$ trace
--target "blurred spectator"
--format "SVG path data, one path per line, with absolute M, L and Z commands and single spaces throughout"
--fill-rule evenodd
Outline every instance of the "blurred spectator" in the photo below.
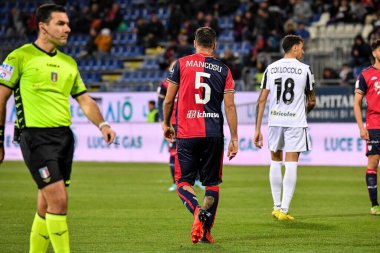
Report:
M 266 41 L 266 45 L 265 50 L 267 52 L 279 52 L 280 46 L 281 38 L 277 32 L 277 30 L 272 30 Z
M 352 70 L 349 65 L 350 64 L 343 63 L 345 64 L 342 64 L 339 74 L 340 82 L 341 85 L 344 86 L 350 85 L 354 83 L 354 78 Z
M 309 2 L 307 2 L 303 0 L 296 0 L 294 5 L 293 8 L 293 20 L 297 23 L 303 23 L 308 24 L 310 19 L 311 18 L 313 13 L 312 12 Z
M 101 24 L 102 27 L 104 28 L 108 28 L 112 31 L 116 31 L 119 26 L 123 20 L 123 16 L 121 12 L 120 7 L 118 3 L 113 3 L 111 7 L 107 12 Z
M 303 41 L 307 41 L 310 37 L 310 34 L 308 30 L 306 30 L 305 25 L 304 23 L 299 23 L 297 26 L 296 33 L 295 31 L 296 35 L 302 36 L 301 37 L 305 40 Z
M 285 35 L 296 34 L 296 24 L 293 20 L 289 19 L 285 22 L 284 27 L 284 31 Z
M 15 7 L 11 9 L 8 22 L 8 28 L 6 34 L 8 36 L 22 36 L 26 35 L 26 21 L 27 17 L 22 14 L 16 7 Z
M 330 23 L 346 22 L 350 22 L 351 20 L 350 11 L 350 7 L 347 1 L 348 0 L 333 0 L 332 7 L 331 5 L 330 12 Z
M 135 31 L 137 38 L 137 43 L 140 45 L 146 46 L 145 43 L 145 39 L 148 35 L 149 31 L 148 29 L 148 25 L 144 19 L 142 18 L 138 18 L 137 23 L 135 30 Z
M 242 66 L 241 65 L 238 58 L 234 56 L 234 55 L 230 49 L 228 48 L 226 48 L 222 57 L 221 60 L 224 64 L 230 68 L 231 73 L 234 80 L 239 80 L 241 77 Z
M 255 26 L 257 30 L 257 33 L 262 35 L 265 36 L 267 35 L 268 31 L 268 24 L 270 21 L 270 19 L 268 9 L 268 3 L 264 1 L 260 3 L 259 8 L 257 11 L 257 15 L 255 17 Z
M 354 40 L 354 43 L 351 50 L 351 61 L 350 65 L 353 69 L 354 73 L 354 76 L 357 76 L 363 68 L 369 66 L 371 63 L 370 58 L 372 54 L 372 51 L 369 45 L 366 43 L 361 35 L 357 35 Z
M 164 27 L 162 23 L 158 18 L 156 14 L 152 13 L 154 14 L 151 14 L 151 18 L 147 28 L 148 32 L 148 36 L 145 39 L 146 47 L 150 48 L 157 47 L 159 44 L 160 40 L 165 38 L 165 32 Z
M 112 43 L 112 39 L 111 30 L 108 28 L 103 28 L 100 32 L 96 37 L 94 41 L 94 43 L 97 47 L 97 51 L 104 54 L 105 53 L 109 53 L 111 49 Z
M 261 82 L 263 78 L 266 67 L 264 62 L 262 61 L 258 61 L 257 64 L 257 68 L 256 66 L 257 71 L 255 75 L 255 90 L 259 91 L 260 89 Z
M 178 38 L 178 47 L 176 48 L 174 58 L 178 59 L 179 58 L 189 55 L 191 55 L 193 52 L 193 47 L 189 45 L 187 41 L 187 37 L 183 35 L 179 35 Z
M 367 11 L 364 6 L 365 5 L 362 5 L 360 0 L 350 0 L 349 6 L 350 8 L 349 14 L 352 20 L 352 22 L 359 23 L 364 23 L 364 18 L 367 12 Z
M 245 24 L 243 23 L 242 16 L 240 15 L 235 15 L 233 23 L 233 28 L 234 40 L 238 42 L 242 41 L 244 28 L 245 28 Z
M 167 31 L 168 35 L 168 39 L 175 39 L 180 32 L 181 25 L 182 19 L 182 15 L 180 7 L 181 6 L 172 4 L 170 5 L 169 6 L 169 13 L 170 13 L 168 21 L 168 27 Z
M 221 35 L 219 34 L 220 30 L 219 28 L 218 21 L 215 19 L 214 18 L 213 14 L 209 13 L 205 16 L 205 19 L 204 24 L 199 27 L 203 27 L 202 26 L 210 27 L 216 32 L 217 36 Z
M 323 70 L 322 80 L 321 84 L 324 85 L 328 85 L 330 86 L 335 85 L 339 85 L 339 81 L 338 79 L 339 77 L 337 73 L 333 69 L 329 67 L 325 67 Z
M 148 103 L 148 109 L 149 111 L 147 115 L 147 122 L 150 123 L 159 122 L 159 113 L 157 108 L 156 107 L 156 102 L 154 100 L 150 100 Z

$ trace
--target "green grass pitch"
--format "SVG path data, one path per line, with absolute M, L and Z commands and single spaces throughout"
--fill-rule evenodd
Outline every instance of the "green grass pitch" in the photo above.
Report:
M 212 245 L 191 244 L 190 233 L 193 218 L 183 206 L 176 194 L 166 191 L 170 184 L 169 167 L 165 164 L 102 163 L 77 163 L 73 167 L 72 184 L 69 189 L 69 224 L 71 251 L 75 253 L 100 252 L 209 252 L 362 252 L 380 252 L 380 218 L 369 215 L 370 204 L 365 184 L 364 168 L 322 167 L 299 167 L 297 186 L 290 210 L 296 221 L 284 223 L 274 220 L 271 216 L 272 203 L 268 175 L 268 167 L 232 166 L 225 166 L 223 178 L 224 182 L 221 186 L 221 198 L 213 233 L 216 243 Z M 28 252 L 29 233 L 36 206 L 36 187 L 24 164 L 20 162 L 4 162 L 0 168 L 0 253 Z M 198 200 L 202 199 L 203 192 L 198 189 Z M 48 252 L 53 252 L 51 246 Z

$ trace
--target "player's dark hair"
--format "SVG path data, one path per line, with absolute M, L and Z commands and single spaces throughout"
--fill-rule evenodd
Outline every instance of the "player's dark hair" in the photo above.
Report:
M 371 45 L 372 51 L 375 51 L 379 46 L 380 48 L 380 39 L 376 39 L 378 40 L 373 41 Z
M 39 29 L 39 25 L 38 27 L 39 22 L 48 23 L 51 19 L 51 13 L 56 12 L 58 12 L 67 13 L 66 9 L 62 6 L 54 4 L 49 4 L 51 3 L 47 4 L 44 4 L 38 7 L 38 8 L 36 11 L 36 22 L 37 30 Z
M 301 36 L 295 35 L 288 35 L 286 36 L 285 36 L 282 42 L 282 47 L 285 53 L 288 53 L 294 45 L 300 44 L 305 42 L 304 41 Z
M 196 30 L 195 39 L 198 45 L 205 48 L 212 48 L 216 40 L 216 33 L 212 28 L 208 27 L 201 27 Z

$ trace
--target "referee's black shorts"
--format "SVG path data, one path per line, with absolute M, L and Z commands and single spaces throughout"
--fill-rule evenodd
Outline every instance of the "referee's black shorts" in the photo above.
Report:
M 224 137 L 205 137 L 203 138 L 185 138 L 177 139 L 177 154 L 175 162 L 175 179 L 176 183 L 187 182 L 193 185 L 199 172 L 199 179 L 204 186 L 214 186 L 219 185 L 222 181 L 222 171 L 224 147 Z
M 74 150 L 74 137 L 70 127 L 58 127 L 56 128 L 27 128 L 22 130 L 21 140 L 20 145 L 24 160 L 34 179 L 40 189 L 48 185 L 63 179 L 66 186 L 69 186 Z

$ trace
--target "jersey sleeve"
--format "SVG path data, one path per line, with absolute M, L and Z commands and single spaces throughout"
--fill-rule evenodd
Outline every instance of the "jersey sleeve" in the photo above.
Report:
M 227 73 L 226 83 L 224 91 L 224 93 L 231 93 L 235 92 L 234 86 L 234 82 L 230 69 L 228 69 L 228 75 Z
M 268 67 L 265 71 L 261 82 L 260 89 L 268 89 L 267 86 L 268 76 L 267 78 Z
M 180 64 L 178 60 L 174 65 L 172 69 L 169 71 L 167 79 L 168 81 L 177 85 L 179 85 L 180 81 Z
M 315 81 L 313 72 L 312 71 L 310 67 L 307 69 L 306 86 L 306 92 L 309 91 L 315 90 L 314 89 Z
M 14 51 L 9 54 L 0 67 L 0 84 L 1 84 L 11 89 L 13 89 L 18 85 L 20 78 L 20 70 L 19 72 L 20 66 L 18 65 L 22 64 L 21 54 L 19 54 L 15 51 Z
M 355 84 L 355 91 L 358 90 L 362 91 L 365 95 L 367 91 L 367 84 L 364 77 L 361 72 L 361 74 L 358 77 Z
M 82 94 L 86 92 L 87 90 L 83 81 L 77 68 L 77 71 L 75 81 L 72 88 L 71 92 L 71 96 L 74 98 L 75 98 Z

